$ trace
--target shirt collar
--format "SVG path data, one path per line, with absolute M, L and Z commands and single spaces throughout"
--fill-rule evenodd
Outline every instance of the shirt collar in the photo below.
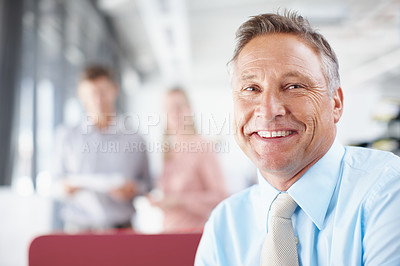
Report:
M 271 185 L 262 175 L 258 169 L 257 171 L 258 180 L 259 186 L 259 194 L 261 199 L 260 201 L 256 201 L 259 207 L 257 210 L 258 215 L 261 215 L 258 220 L 260 221 L 260 225 L 265 231 L 266 234 L 267 230 L 267 223 L 268 213 L 272 203 L 277 196 L 280 192 L 280 191 Z
M 328 152 L 315 164 L 297 181 L 289 188 L 287 192 L 297 203 L 316 225 L 321 230 L 323 227 L 324 221 L 328 207 L 339 177 L 341 163 L 344 153 L 344 147 L 335 140 Z M 265 215 L 261 218 L 264 225 L 267 219 L 267 214 L 273 201 L 280 192 L 280 191 L 272 186 L 262 175 L 258 169 L 258 179 L 260 190 L 261 201 L 260 203 Z
M 326 214 L 328 208 L 340 174 L 341 162 L 345 151 L 344 147 L 335 140 L 328 152 L 315 164 L 297 181 L 288 189 L 288 192 L 301 208 L 310 218 L 321 231 L 323 227 Z

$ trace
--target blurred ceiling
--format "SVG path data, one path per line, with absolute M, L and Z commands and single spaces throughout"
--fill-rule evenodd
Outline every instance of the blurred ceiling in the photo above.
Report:
M 226 88 L 228 79 L 226 64 L 232 54 L 236 28 L 250 16 L 286 8 L 296 10 L 311 21 L 329 41 L 338 55 L 341 69 L 342 85 L 352 89 L 357 88 L 370 81 L 380 81 L 385 77 L 385 84 L 390 82 L 390 78 L 397 82 L 396 87 L 399 92 L 398 81 L 400 66 L 400 0 L 386 0 L 382 1 L 370 0 L 324 0 L 320 1 L 304 0 L 300 1 L 290 0 L 276 1 L 268 0 L 125 0 L 98 0 L 99 7 L 111 18 L 120 39 L 143 83 L 156 80 L 165 86 L 182 85 L 189 87 L 197 86 Z

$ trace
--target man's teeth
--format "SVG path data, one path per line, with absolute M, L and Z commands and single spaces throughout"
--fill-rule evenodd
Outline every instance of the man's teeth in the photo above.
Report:
M 284 137 L 290 135 L 294 132 L 292 131 L 260 131 L 256 133 L 263 138 L 267 138 Z

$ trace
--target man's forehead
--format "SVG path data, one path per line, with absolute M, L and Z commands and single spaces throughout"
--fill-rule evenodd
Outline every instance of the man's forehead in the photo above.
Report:
M 260 69 L 253 68 L 252 70 L 247 70 L 241 73 L 238 73 L 238 75 L 236 78 L 240 79 L 239 80 L 244 82 L 253 80 L 262 79 L 266 77 L 264 76 L 268 74 Z M 283 79 L 286 78 L 311 78 L 309 73 L 305 71 L 290 70 L 290 71 L 279 73 L 279 77 Z
M 233 74 L 233 78 L 239 79 L 243 81 L 256 79 L 265 77 L 265 75 L 276 74 L 283 78 L 298 77 L 310 76 L 309 70 L 308 70 L 301 64 L 291 63 L 293 64 L 279 64 L 274 66 L 269 67 L 268 65 L 252 66 L 248 65 L 244 65 L 240 67 L 235 67 Z
M 302 47 L 304 49 L 288 51 L 284 49 L 277 51 L 271 52 L 266 49 L 258 49 L 258 47 L 253 47 L 256 49 L 251 49 L 243 50 L 235 62 L 233 68 L 233 77 L 234 79 L 243 81 L 260 78 L 265 78 L 265 76 L 275 75 L 281 77 L 301 77 L 319 75 L 322 70 L 319 57 L 311 50 L 307 47 Z
M 250 74 L 261 73 L 267 69 L 271 69 L 274 68 L 283 70 L 288 69 L 304 68 L 306 61 L 301 55 L 291 54 L 279 54 L 279 53 L 267 55 L 266 54 L 258 53 L 258 51 L 247 51 L 242 54 L 234 64 L 234 68 L 235 72 L 239 73 L 246 76 Z
M 256 77 L 264 73 L 263 68 L 259 67 L 248 67 L 250 68 L 241 69 L 237 72 L 238 76 L 242 79 L 251 79 Z

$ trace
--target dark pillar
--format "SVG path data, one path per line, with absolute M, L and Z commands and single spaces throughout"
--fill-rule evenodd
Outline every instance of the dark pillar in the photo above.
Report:
M 9 0 L 7 1 L 2 1 L 0 5 L 0 185 L 10 185 L 12 176 L 14 153 L 15 155 L 18 134 L 16 124 L 16 103 L 18 99 L 20 70 L 21 44 L 22 36 L 23 0 Z

